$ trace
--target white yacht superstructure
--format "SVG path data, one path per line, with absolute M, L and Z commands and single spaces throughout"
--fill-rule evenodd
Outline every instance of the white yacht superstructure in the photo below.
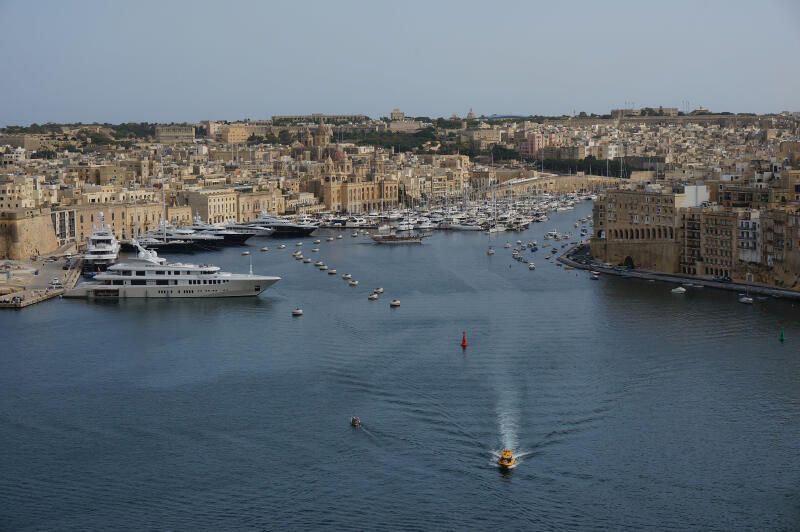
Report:
M 253 275 L 251 266 L 250 274 L 236 274 L 220 271 L 219 267 L 202 264 L 167 263 L 165 259 L 158 256 L 155 251 L 147 250 L 133 240 L 139 250 L 137 258 L 129 261 L 113 265 L 105 272 L 97 274 L 92 282 L 81 283 L 65 294 L 65 297 L 88 298 L 178 298 L 256 296 L 278 281 L 280 277 Z
M 105 270 L 111 265 L 115 263 L 119 255 L 120 248 L 120 244 L 109 227 L 104 225 L 104 217 L 102 211 L 99 214 L 99 226 L 93 226 L 92 232 L 87 241 L 87 247 L 84 253 L 84 271 L 88 271 L 92 272 Z

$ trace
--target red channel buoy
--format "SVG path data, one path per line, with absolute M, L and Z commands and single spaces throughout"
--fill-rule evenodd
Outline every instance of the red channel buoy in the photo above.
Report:
M 462 339 L 461 346 L 462 348 L 466 348 L 468 345 L 467 341 L 466 340 L 466 335 L 465 330 L 462 334 Z

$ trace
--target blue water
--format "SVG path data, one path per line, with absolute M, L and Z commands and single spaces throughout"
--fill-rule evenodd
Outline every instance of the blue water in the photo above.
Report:
M 800 320 L 793 304 L 769 298 L 752 307 L 739 304 L 734 293 L 692 288 L 684 297 L 670 294 L 671 285 L 613 278 L 590 281 L 584 271 L 566 271 L 545 260 L 546 248 L 531 254 L 537 269 L 512 260 L 504 241 L 539 239 L 553 227 L 566 231 L 591 208 L 584 204 L 520 235 L 510 232 L 492 238 L 498 254 L 487 257 L 487 235 L 441 232 L 421 246 L 381 247 L 351 237 L 319 244 L 320 253 L 310 252 L 312 238 L 303 238 L 305 255 L 339 270 L 334 277 L 291 258 L 294 240 L 282 251 L 274 240 L 252 240 L 250 258 L 241 256 L 242 248 L 169 259 L 215 263 L 230 271 L 246 272 L 252 257 L 255 272 L 282 276 L 282 280 L 256 299 L 95 302 L 61 299 L 0 315 L 0 530 L 277 529 L 529 529 L 788 530 L 800 527 Z M 505 473 L 494 466 L 495 455 L 507 446 L 520 458 L 516 468 Z M 386 290 L 379 301 L 367 301 L 367 294 L 380 285 Z M 340 275 L 347 271 L 361 284 L 350 288 Z M 358 414 L 365 426 L 353 430 L 347 421 Z M 289 315 L 297 305 L 306 311 L 301 319 Z M 466 331 L 469 348 L 460 349 L 462 331 Z M 398 309 L 387 306 L 393 297 L 402 301 Z M 783 325 L 788 342 L 777 341 Z

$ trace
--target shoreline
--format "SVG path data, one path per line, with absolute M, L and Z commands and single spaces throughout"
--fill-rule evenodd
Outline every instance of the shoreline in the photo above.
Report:
M 791 290 L 757 284 L 744 283 L 736 281 L 728 282 L 721 282 L 678 274 L 670 274 L 637 269 L 620 271 L 602 266 L 596 263 L 585 264 L 572 259 L 572 254 L 583 246 L 588 246 L 588 241 L 582 241 L 566 249 L 566 250 L 557 257 L 557 261 L 577 269 L 600 272 L 604 274 L 674 283 L 681 285 L 687 283 L 740 293 L 745 293 L 761 295 L 784 299 L 800 300 L 800 291 Z

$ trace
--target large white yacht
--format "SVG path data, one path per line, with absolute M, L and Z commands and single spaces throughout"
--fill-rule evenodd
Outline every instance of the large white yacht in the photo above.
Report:
M 84 253 L 84 261 L 83 270 L 86 272 L 93 272 L 104 271 L 110 266 L 115 263 L 119 255 L 120 245 L 119 241 L 116 239 L 109 226 L 104 225 L 104 217 L 102 211 L 99 214 L 99 226 L 93 226 L 92 232 L 87 241 L 87 247 Z
M 87 298 L 181 298 L 256 296 L 278 281 L 280 277 L 252 275 L 252 266 L 249 274 L 235 274 L 221 271 L 217 266 L 200 264 L 166 263 L 166 259 L 159 257 L 155 251 L 144 249 L 136 240 L 132 240 L 139 250 L 137 258 L 110 266 L 106 272 L 97 274 L 92 282 L 81 283 L 66 293 L 64 297 Z

